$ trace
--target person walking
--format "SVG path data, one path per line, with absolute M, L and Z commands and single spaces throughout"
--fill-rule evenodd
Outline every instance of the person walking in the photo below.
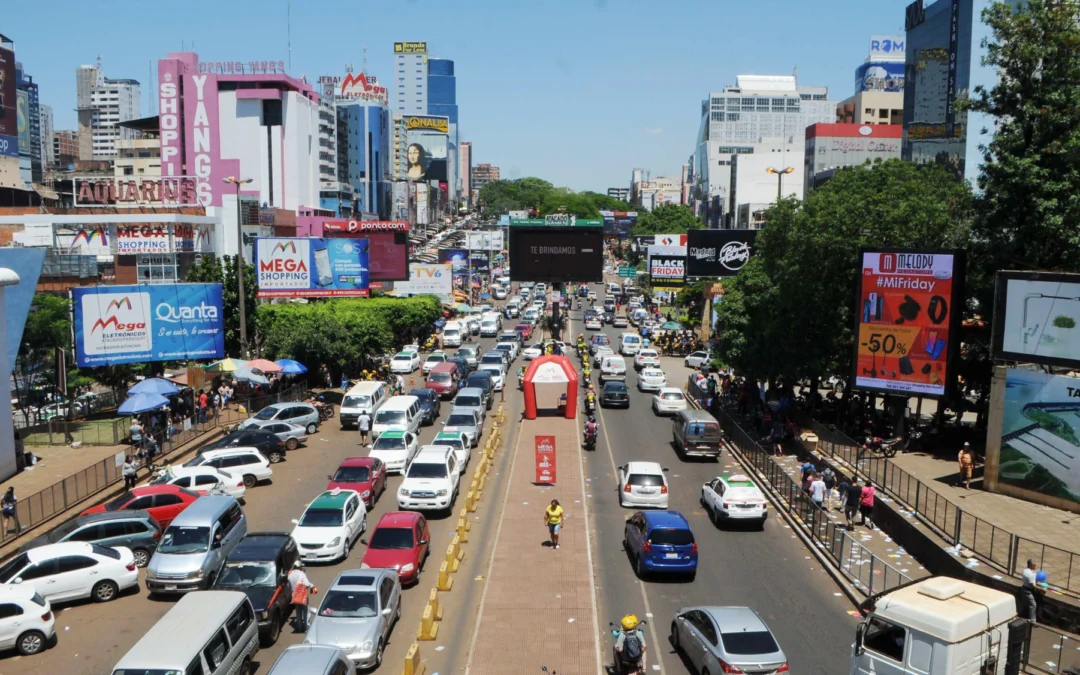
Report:
M 973 471 L 974 461 L 974 455 L 969 442 L 965 442 L 963 447 L 960 451 L 958 456 L 959 472 L 958 486 L 960 481 L 964 482 L 965 489 L 970 489 L 970 483 Z
M 366 447 L 368 444 L 368 435 L 370 428 L 371 418 L 367 411 L 362 411 L 358 417 L 357 422 L 361 437 L 361 445 Z
M 288 579 L 292 596 L 292 603 L 294 611 L 293 623 L 296 630 L 300 632 L 306 632 L 308 617 L 308 599 L 309 595 L 317 594 L 317 589 L 304 572 L 301 560 L 295 560 L 293 568 L 288 575 Z
M 1037 565 L 1034 559 L 1029 558 L 1025 567 L 1022 573 L 1022 584 L 1019 590 L 1020 598 L 1020 616 L 1032 623 L 1036 623 L 1036 614 L 1037 610 L 1036 593 L 1040 592 L 1037 583 Z
M 860 493 L 859 510 L 861 517 L 860 525 L 865 525 L 872 530 L 874 529 L 872 518 L 875 501 L 875 489 L 870 479 L 866 479 Z
M 137 418 L 132 418 L 132 422 L 129 428 L 129 434 L 131 445 L 141 450 L 143 443 L 143 429 Z
M 820 473 L 815 472 L 812 477 L 809 487 L 809 493 L 812 502 L 820 509 L 824 508 L 824 504 L 826 489 L 826 485 Z
M 136 487 L 137 477 L 137 464 L 132 456 L 127 455 L 122 465 L 122 473 L 124 480 L 126 491 Z
M 861 490 L 858 485 L 856 480 L 853 476 L 851 479 L 845 479 L 841 486 L 841 491 L 843 503 L 843 509 L 846 521 L 847 529 L 852 532 L 855 526 L 854 519 L 860 505 L 861 499 Z
M 553 499 L 550 504 L 545 510 L 544 519 L 549 531 L 551 546 L 555 549 L 559 549 L 559 535 L 565 515 L 564 510 L 557 499 Z
M 21 529 L 17 511 L 17 499 L 14 486 L 9 487 L 0 500 L 0 514 L 2 514 L 3 524 L 3 529 L 5 534 L 11 531 L 9 527 L 9 522 L 14 522 L 14 533 L 19 533 Z
M 826 509 L 831 510 L 832 506 L 832 493 L 833 489 L 836 485 L 836 474 L 830 467 L 826 467 L 822 474 L 822 478 L 825 484 L 826 490 L 825 499 Z

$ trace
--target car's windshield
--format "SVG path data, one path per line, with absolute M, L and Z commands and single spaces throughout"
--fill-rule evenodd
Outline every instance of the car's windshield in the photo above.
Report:
M 343 516 L 341 509 L 309 508 L 304 514 L 299 523 L 301 527 L 336 527 L 341 525 Z
M 460 331 L 455 328 L 448 328 L 444 330 L 444 337 L 454 336 L 458 335 Z
M 261 421 L 270 420 L 278 413 L 279 409 L 271 407 L 267 407 L 259 411 L 254 417 L 256 419 Z
M 457 405 L 469 407 L 481 407 L 483 404 L 480 398 L 476 396 L 466 396 L 462 395 L 457 397 L 454 402 Z
M 410 528 L 380 527 L 375 530 L 369 541 L 368 549 L 408 549 L 413 547 L 413 530 Z
M 426 359 L 427 362 L 442 362 L 446 359 L 445 355 L 441 354 L 430 354 Z
M 470 414 L 464 414 L 461 413 L 457 414 L 453 414 L 449 415 L 446 421 L 446 426 L 475 426 L 476 422 L 475 417 Z
M 274 562 L 262 561 L 239 561 L 237 562 L 227 562 L 222 569 L 217 582 L 218 586 L 244 587 L 261 586 L 276 586 L 277 582 Z
M 383 435 L 376 440 L 372 447 L 373 450 L 402 450 L 406 448 L 406 442 L 404 438 L 399 436 L 391 436 Z
M 366 466 L 343 466 L 338 468 L 332 479 L 333 481 L 349 483 L 356 482 L 367 482 L 370 478 L 370 469 Z
M 445 464 L 439 463 L 423 463 L 413 462 L 408 469 L 408 478 L 443 478 L 447 477 L 447 468 Z
M 12 578 L 29 563 L 29 558 L 26 553 L 22 553 L 3 564 L 0 568 L 0 583 L 7 583 Z
M 105 511 L 111 511 L 118 510 L 135 498 L 134 494 L 132 492 L 128 491 L 111 501 L 105 505 Z
M 454 438 L 450 439 L 444 438 L 437 438 L 434 443 L 436 445 L 447 446 L 459 450 L 464 448 L 463 444 L 460 438 Z
M 348 618 L 355 618 L 376 617 L 377 598 L 374 592 L 367 591 L 329 590 L 319 610 L 319 616 L 325 617 Z
M 165 530 L 157 550 L 161 553 L 180 554 L 202 553 L 209 550 L 210 528 L 202 526 L 170 526 Z
M 352 395 L 350 396 L 345 396 L 341 405 L 342 408 L 352 408 L 369 406 L 371 402 L 371 398 L 370 395 Z
M 504 360 L 502 356 L 498 354 L 488 354 L 481 358 L 481 364 L 500 364 L 504 362 Z
M 393 360 L 396 361 L 411 361 L 413 357 L 409 354 L 400 354 L 395 356 Z
M 429 380 L 434 383 L 443 384 L 449 384 L 452 380 L 452 376 L 448 373 L 433 373 L 429 376 Z
M 376 415 L 374 422 L 377 424 L 391 425 L 396 424 L 404 424 L 406 420 L 405 412 L 398 410 L 380 410 Z
M 780 650 L 771 633 L 764 631 L 739 631 L 735 632 L 721 633 L 721 637 L 726 653 L 736 655 L 751 655 L 774 654 Z

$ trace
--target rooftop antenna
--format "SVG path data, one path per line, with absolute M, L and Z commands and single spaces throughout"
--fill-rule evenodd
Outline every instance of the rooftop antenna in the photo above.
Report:
M 362 51 L 362 72 L 366 73 L 367 69 L 367 45 L 365 44 Z
M 288 59 L 288 68 L 289 72 L 292 72 L 291 59 L 291 0 L 286 0 L 287 8 L 287 37 Z

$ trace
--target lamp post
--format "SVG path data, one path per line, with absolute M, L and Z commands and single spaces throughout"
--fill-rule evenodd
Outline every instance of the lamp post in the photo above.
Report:
M 782 179 L 784 175 L 792 173 L 795 169 L 792 167 L 787 167 L 783 169 L 777 170 L 771 167 L 766 169 L 766 173 L 777 175 L 778 181 L 777 203 L 782 199 Z
M 251 183 L 253 179 L 242 179 L 230 176 L 224 179 L 224 183 L 234 184 L 236 189 L 238 250 L 237 255 L 237 272 L 239 307 L 240 334 L 241 358 L 246 359 L 248 355 L 246 324 L 245 290 L 244 285 L 243 268 L 244 264 L 243 253 L 242 223 L 240 197 L 240 186 Z

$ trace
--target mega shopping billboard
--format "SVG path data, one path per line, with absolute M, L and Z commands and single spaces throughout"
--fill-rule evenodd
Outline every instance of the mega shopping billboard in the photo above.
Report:
M 221 284 L 190 284 L 184 283 L 72 288 L 76 366 L 81 367 L 94 367 L 137 362 L 218 359 L 225 357 Z
M 997 276 L 992 353 L 995 359 L 1034 363 L 1080 369 L 1080 274 L 1001 271 Z
M 255 239 L 255 263 L 259 297 L 368 297 L 370 290 L 368 239 L 358 238 L 260 238 Z
M 701 229 L 689 231 L 687 237 L 687 252 L 686 273 L 688 278 L 716 278 L 734 276 L 750 259 L 756 239 L 757 230 L 729 230 Z
M 864 250 L 860 252 L 861 275 L 859 281 L 854 334 L 853 381 L 857 389 L 938 398 L 946 395 L 958 354 L 960 321 L 962 314 L 964 259 L 962 252 L 941 250 Z
M 371 281 L 406 281 L 410 279 L 408 264 L 409 246 L 409 223 L 405 221 L 360 221 L 354 220 L 332 220 L 323 222 L 323 236 L 329 238 L 368 239 L 369 275 Z
M 597 221 L 599 226 L 580 226 L 512 225 L 509 229 L 509 253 L 510 275 L 512 281 L 550 282 L 603 282 L 603 260 L 604 232 L 601 221 Z

